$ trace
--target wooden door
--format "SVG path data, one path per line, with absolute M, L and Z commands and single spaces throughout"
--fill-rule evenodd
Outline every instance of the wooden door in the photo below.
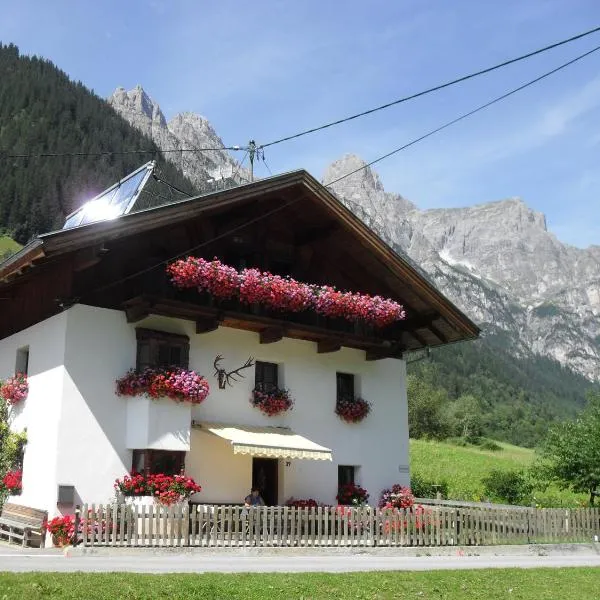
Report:
M 252 465 L 252 488 L 257 487 L 266 505 L 275 506 L 278 504 L 278 459 L 264 458 L 254 457 Z

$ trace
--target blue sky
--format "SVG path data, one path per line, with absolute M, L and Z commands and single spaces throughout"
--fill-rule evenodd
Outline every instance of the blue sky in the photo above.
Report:
M 377 105 L 600 25 L 599 0 L 429 0 L 313 1 L 256 0 L 252 2 L 189 0 L 60 1 L 0 0 L 0 41 L 17 43 L 23 53 L 42 55 L 104 97 L 120 85 L 128 89 L 140 83 L 159 104 L 168 118 L 183 110 L 206 115 L 227 145 L 244 144 L 252 137 L 261 143 Z M 486 111 L 383 162 L 376 167 L 387 190 L 399 192 L 422 208 L 462 206 L 517 196 L 547 215 L 549 228 L 563 241 L 582 247 L 600 242 L 600 52 Z M 370 160 L 599 44 L 600 33 L 495 73 L 357 121 L 270 148 L 265 155 L 273 173 L 303 167 L 320 177 L 328 163 L 350 151 Z

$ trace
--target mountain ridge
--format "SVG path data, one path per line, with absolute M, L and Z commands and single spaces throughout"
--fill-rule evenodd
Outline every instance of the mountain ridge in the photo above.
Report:
M 515 196 L 465 207 L 421 209 L 415 203 L 398 193 L 386 191 L 378 173 L 356 154 L 347 154 L 326 167 L 322 180 L 326 184 L 357 170 L 330 186 L 341 200 L 396 250 L 406 256 L 464 311 L 490 331 L 509 331 L 515 354 L 540 354 L 556 360 L 593 381 L 600 377 L 600 246 L 583 249 L 564 244 L 548 229 L 545 214 L 532 209 L 519 197 Z M 107 100 L 115 110 L 141 131 L 148 132 L 159 146 L 169 141 L 176 148 L 195 140 L 219 148 L 218 155 L 191 157 L 186 166 L 175 155 L 167 156 L 200 190 L 221 169 L 236 175 L 235 162 L 206 118 L 187 112 L 178 114 L 167 123 L 158 106 L 140 85 L 128 92 L 120 88 Z M 239 178 L 230 177 L 226 185 L 237 185 L 247 176 L 238 166 Z
M 519 197 L 459 208 L 419 210 L 415 204 L 400 195 L 387 192 L 367 167 L 333 185 L 333 189 L 344 202 L 399 251 L 405 253 L 424 269 L 438 286 L 459 306 L 484 326 L 495 326 L 513 333 L 516 347 L 553 358 L 596 381 L 600 375 L 600 353 L 598 316 L 600 312 L 600 254 L 595 246 L 581 249 L 561 243 L 555 235 L 548 231 L 545 215 L 530 208 Z M 367 164 L 356 155 L 345 155 L 327 168 L 323 180 L 330 181 Z M 478 280 L 480 289 L 474 290 L 465 279 L 467 273 Z M 471 288 L 470 298 L 465 296 L 464 290 Z
M 222 141 L 208 120 L 203 116 L 190 112 L 179 113 L 167 121 L 158 104 L 145 91 L 142 86 L 138 85 L 131 90 L 127 91 L 119 86 L 107 100 L 108 104 L 122 117 L 134 127 L 152 139 L 160 149 L 171 151 L 165 157 L 182 172 L 184 176 L 192 182 L 196 189 L 203 191 L 234 186 L 249 180 L 249 175 L 227 151 Z M 214 150 L 193 152 L 194 149 L 214 149 Z M 184 149 L 186 152 L 173 152 L 177 149 Z

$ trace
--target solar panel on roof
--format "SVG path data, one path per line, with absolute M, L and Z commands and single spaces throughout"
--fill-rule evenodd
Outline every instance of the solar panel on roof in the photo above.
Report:
M 74 212 L 67 216 L 63 229 L 67 229 L 91 223 L 114 219 L 130 212 L 134 205 L 142 189 L 148 180 L 155 167 L 155 161 L 150 161 L 89 201 L 84 204 Z

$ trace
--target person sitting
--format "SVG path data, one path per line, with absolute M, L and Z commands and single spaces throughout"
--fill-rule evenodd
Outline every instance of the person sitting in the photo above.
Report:
M 265 503 L 263 499 L 260 494 L 260 490 L 256 487 L 253 487 L 250 494 L 245 498 L 245 507 L 247 508 L 253 506 L 265 506 Z

